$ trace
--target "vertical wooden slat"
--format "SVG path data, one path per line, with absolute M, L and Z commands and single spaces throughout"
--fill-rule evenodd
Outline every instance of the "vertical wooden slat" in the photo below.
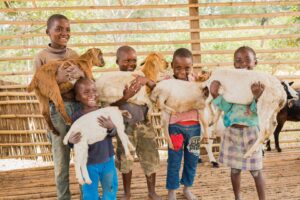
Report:
M 200 26 L 199 19 L 195 20 L 190 20 L 190 29 L 200 29 Z M 189 15 L 192 16 L 199 16 L 199 8 L 197 7 L 190 7 L 189 10 Z M 200 42 L 195 42 L 197 43 L 191 43 L 191 47 L 192 51 L 199 51 L 201 50 L 201 46 Z M 200 32 L 198 31 L 194 32 L 191 32 L 190 34 L 191 40 L 200 40 Z M 195 55 L 194 53 L 193 58 L 194 63 L 201 63 L 201 55 L 199 54 L 198 54 Z M 198 4 L 198 0 L 189 0 L 189 4 Z

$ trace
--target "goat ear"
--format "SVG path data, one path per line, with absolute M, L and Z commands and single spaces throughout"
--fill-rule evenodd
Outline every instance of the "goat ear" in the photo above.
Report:
M 206 97 L 206 99 L 209 95 L 209 90 L 207 86 L 203 88 L 202 87 L 203 97 Z
M 128 112 L 130 111 L 125 110 L 121 110 L 122 116 L 127 117 L 125 118 L 131 119 L 132 117 L 132 115 Z
M 288 83 L 290 86 L 293 85 L 294 81 Z

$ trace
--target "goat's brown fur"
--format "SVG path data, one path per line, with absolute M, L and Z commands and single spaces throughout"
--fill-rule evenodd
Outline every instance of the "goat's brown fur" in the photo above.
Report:
M 55 129 L 51 121 L 50 117 L 49 104 L 49 99 L 53 102 L 67 124 L 71 124 L 72 122 L 66 111 L 63 100 L 61 94 L 68 92 L 73 88 L 73 83 L 69 82 L 58 85 L 56 79 L 56 73 L 60 67 L 67 68 L 73 65 L 77 67 L 84 72 L 85 76 L 90 79 L 93 79 L 92 72 L 92 66 L 97 66 L 101 67 L 104 66 L 103 56 L 101 50 L 96 48 L 92 48 L 78 58 L 76 59 L 71 59 L 60 61 L 56 61 L 50 62 L 44 65 L 37 69 L 27 89 L 30 92 L 34 90 L 39 101 L 40 105 L 41 111 L 49 127 L 49 128 L 53 130 L 55 134 L 60 135 Z
M 143 61 L 143 66 L 141 70 L 144 73 L 145 77 L 149 78 L 151 80 L 156 83 L 158 81 L 157 79 L 157 75 L 164 70 L 168 68 L 168 63 L 161 54 L 154 52 L 152 52 L 146 57 L 144 63 Z M 147 86 L 147 93 L 150 94 L 151 90 Z

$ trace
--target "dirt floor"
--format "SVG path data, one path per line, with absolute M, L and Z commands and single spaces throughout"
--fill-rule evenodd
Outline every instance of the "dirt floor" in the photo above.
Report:
M 264 173 L 266 180 L 266 192 L 268 200 L 277 200 L 281 199 L 296 200 L 300 200 L 300 147 L 284 149 L 282 153 L 278 153 L 274 151 L 266 153 L 264 160 Z M 55 199 L 56 196 L 54 180 L 53 167 L 43 167 L 39 168 L 0 172 L 0 199 Z M 216 169 L 211 168 L 209 163 L 199 164 L 197 171 L 197 175 L 193 189 L 193 191 L 200 199 L 207 200 L 214 200 L 218 199 L 226 200 L 230 200 L 234 199 L 228 169 L 223 167 Z M 145 178 L 138 163 L 137 163 L 133 174 L 132 193 L 132 199 L 143 200 L 148 199 Z M 242 184 L 241 189 L 243 200 L 253 200 L 257 199 L 256 191 L 253 180 L 249 173 L 244 172 L 242 176 Z M 167 196 L 167 192 L 165 188 L 166 170 L 166 161 L 162 161 L 157 174 L 157 191 L 165 200 Z M 74 168 L 73 165 L 70 169 L 71 177 L 71 188 L 73 199 L 79 199 L 79 187 L 75 179 Z M 120 198 L 123 191 L 120 174 L 119 175 L 119 189 L 118 198 Z M 178 199 L 184 199 L 182 192 L 182 187 L 178 191 Z

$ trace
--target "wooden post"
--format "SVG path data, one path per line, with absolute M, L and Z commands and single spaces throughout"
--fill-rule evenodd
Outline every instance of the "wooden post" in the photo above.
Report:
M 200 26 L 199 19 L 195 19 L 197 20 L 190 20 L 190 29 L 200 29 Z M 190 7 L 189 10 L 189 15 L 192 16 L 199 16 L 199 11 L 198 7 Z M 201 46 L 200 42 L 194 42 L 196 43 L 191 43 L 191 47 L 192 51 L 199 51 L 201 50 Z M 198 31 L 194 32 L 190 32 L 191 40 L 200 40 L 200 32 Z M 193 54 L 193 62 L 196 63 L 201 63 L 201 55 L 199 54 L 197 55 Z M 189 4 L 198 4 L 198 0 L 189 0 Z

